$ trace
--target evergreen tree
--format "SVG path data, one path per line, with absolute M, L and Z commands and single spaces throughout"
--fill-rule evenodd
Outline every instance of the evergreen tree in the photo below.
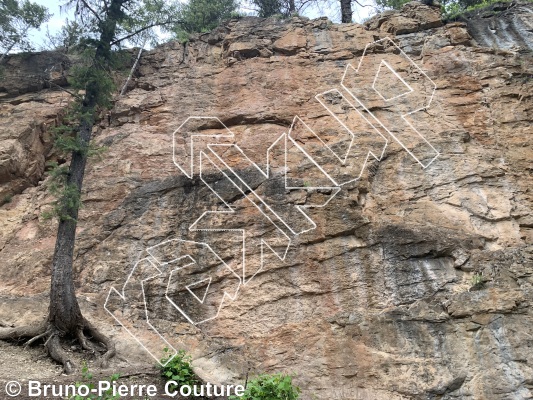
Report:
M 38 29 L 40 25 L 50 18 L 47 8 L 31 2 L 27 0 L 20 2 L 16 0 L 0 0 L 0 48 L 2 52 L 0 59 L 0 64 L 7 54 L 14 49 L 25 50 L 30 50 L 31 48 L 28 38 L 29 33 L 31 29 Z
M 181 22 L 178 27 L 188 33 L 209 31 L 217 27 L 221 22 L 230 18 L 233 14 L 237 12 L 239 5 L 236 0 L 190 0 L 183 8 L 181 12 Z
M 315 0 L 252 0 L 251 2 L 256 8 L 258 16 L 265 18 L 275 15 L 279 15 L 287 17 L 299 12 L 303 7 Z
M 68 166 L 57 168 L 54 173 L 61 183 L 57 202 L 54 209 L 59 221 L 55 248 L 52 263 L 50 302 L 48 315 L 41 324 L 12 328 L 0 328 L 0 339 L 18 340 L 30 337 L 29 344 L 42 338 L 51 357 L 63 364 L 66 374 L 75 371 L 75 366 L 61 346 L 61 341 L 68 337 L 77 339 L 82 348 L 94 352 L 102 352 L 102 365 L 106 365 L 108 361 L 115 353 L 115 345 L 108 337 L 93 326 L 82 314 L 76 297 L 73 276 L 73 257 L 81 190 L 90 146 L 91 136 L 99 111 L 109 106 L 113 87 L 110 72 L 113 66 L 113 47 L 144 33 L 156 26 L 168 26 L 174 23 L 177 12 L 176 6 L 164 0 L 71 0 L 70 5 L 74 7 L 78 22 L 83 26 L 83 40 L 86 45 L 85 55 L 87 62 L 74 71 L 74 86 L 84 90 L 86 94 L 75 101 L 68 114 L 67 122 L 59 128 L 56 143 L 60 148 L 71 153 L 71 160 Z M 85 333 L 89 333 L 95 343 L 88 339 Z

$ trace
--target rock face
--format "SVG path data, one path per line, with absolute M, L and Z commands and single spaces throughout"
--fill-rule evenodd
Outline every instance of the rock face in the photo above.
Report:
M 65 55 L 53 52 L 46 52 L 13 56 L 8 57 L 0 73 L 0 176 L 0 203 L 4 203 L 28 187 L 36 185 L 43 176 L 47 154 L 51 149 L 51 127 L 55 126 L 61 111 L 66 105 L 70 96 L 57 89 L 67 84 L 66 73 L 71 63 Z M 39 91 L 45 88 L 54 88 L 55 91 Z
M 478 44 L 485 47 L 492 47 L 502 49 L 508 49 L 533 51 L 533 38 L 531 8 L 531 4 L 518 2 L 503 2 L 496 3 L 486 8 L 468 13 L 460 18 L 467 22 L 469 31 Z
M 324 19 L 279 21 L 248 18 L 233 21 L 208 34 L 199 35 L 186 45 L 170 43 L 144 55 L 132 90 L 120 98 L 95 133 L 96 142 L 108 147 L 102 158 L 89 162 L 75 258 L 77 284 L 86 314 L 119 341 L 118 350 L 129 363 L 155 363 L 121 325 L 127 327 L 154 356 L 165 345 L 188 349 L 197 371 L 203 378 L 219 383 L 242 381 L 247 373 L 286 371 L 294 373 L 305 399 L 525 399 L 533 396 L 532 298 L 533 290 L 532 145 L 529 139 L 533 117 L 532 55 L 475 45 L 465 23 L 440 24 L 428 6 L 409 4 L 402 12 L 376 18 L 365 27 L 353 24 L 333 25 Z M 2 267 L 0 321 L 17 324 L 31 317 L 12 310 L 43 309 L 43 295 L 48 289 L 55 226 L 39 216 L 51 200 L 42 182 L 17 195 L 0 209 Z M 62 107 L 58 92 L 43 91 L 3 101 L 2 126 L 15 126 L 11 121 L 43 123 Z M 3 186 L 20 178 L 7 166 Z M 22 127 L 8 131 L 16 142 Z M 46 112 L 34 112 L 41 104 L 51 104 Z M 143 293 L 152 327 L 147 325 Z
M 368 29 L 385 33 L 400 35 L 442 26 L 442 20 L 439 6 L 428 6 L 416 1 L 405 4 L 401 12 L 393 11 L 387 11 L 371 18 L 364 24 Z

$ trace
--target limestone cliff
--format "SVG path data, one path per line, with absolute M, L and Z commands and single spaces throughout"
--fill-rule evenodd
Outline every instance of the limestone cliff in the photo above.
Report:
M 437 9 L 411 2 L 400 12 L 382 14 L 364 24 L 332 24 L 327 20 L 246 18 L 232 21 L 212 32 L 196 36 L 187 44 L 172 42 L 146 53 L 126 95 L 118 98 L 95 132 L 95 142 L 108 147 L 101 159 L 93 159 L 88 167 L 76 249 L 76 280 L 85 313 L 119 341 L 118 350 L 128 363 L 155 363 L 117 321 L 127 327 L 153 352 L 164 342 L 147 324 L 140 280 L 163 274 L 144 283 L 150 322 L 171 345 L 192 353 L 198 374 L 217 383 L 242 381 L 247 372 L 294 372 L 305 399 L 525 399 L 533 397 L 533 276 L 532 172 L 533 64 L 528 29 L 508 35 L 504 24 L 489 39 L 475 18 L 443 24 Z M 8 197 L 1 208 L 0 322 L 17 324 L 45 313 L 55 226 L 40 216 L 52 199 L 46 191 L 45 159 L 51 159 L 49 132 L 70 95 L 52 87 L 10 82 L 0 102 L 0 194 Z M 504 10 L 506 19 L 531 25 L 531 4 Z M 127 299 L 112 294 L 107 304 L 116 321 L 103 307 L 112 286 Z M 18 58 L 10 58 L 7 74 L 14 72 Z M 226 298 L 217 316 L 224 289 L 236 299 Z M 47 67 L 68 64 L 51 58 Z M 52 78 L 61 86 L 65 71 Z

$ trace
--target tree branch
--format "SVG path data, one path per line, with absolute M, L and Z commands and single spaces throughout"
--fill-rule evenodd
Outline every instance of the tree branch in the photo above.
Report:
M 100 23 L 102 23 L 102 21 L 100 17 L 90 6 L 86 1 L 87 0 L 78 0 L 81 1 L 86 8 L 95 16 Z
M 351 0 L 353 1 L 358 5 L 361 7 L 374 7 L 374 5 L 370 4 L 362 4 L 357 0 Z
M 139 34 L 147 30 L 157 26 L 162 26 L 167 25 L 173 23 L 184 23 L 181 21 L 167 20 L 169 21 L 161 22 L 156 22 L 147 26 L 141 28 L 136 31 L 121 38 L 117 39 L 112 42 L 111 43 L 112 46 Z
M 60 89 L 60 90 L 64 91 L 69 94 L 75 98 L 79 100 L 82 100 L 82 98 L 80 95 L 76 94 L 61 86 L 56 84 L 53 82 L 49 80 L 43 78 L 44 81 L 51 86 L 53 85 Z

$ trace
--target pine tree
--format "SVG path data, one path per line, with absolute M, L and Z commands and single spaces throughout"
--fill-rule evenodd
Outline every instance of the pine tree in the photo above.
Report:
M 61 346 L 61 341 L 65 338 L 77 338 L 82 348 L 94 352 L 102 352 L 101 362 L 104 367 L 115 354 L 115 345 L 108 337 L 93 326 L 82 314 L 75 293 L 73 274 L 73 256 L 80 199 L 86 164 L 90 148 L 91 135 L 99 111 L 109 105 L 113 87 L 110 77 L 114 53 L 113 48 L 126 40 L 130 40 L 156 26 L 168 26 L 176 22 L 177 7 L 164 0 L 71 0 L 70 5 L 74 7 L 77 17 L 84 29 L 85 42 L 88 46 L 84 53 L 87 59 L 87 63 L 75 71 L 75 83 L 85 90 L 85 94 L 74 103 L 69 112 L 69 123 L 60 127 L 59 131 L 68 135 L 58 135 L 58 145 L 71 153 L 70 166 L 56 170 L 56 175 L 62 179 L 58 199 L 55 206 L 55 213 L 59 219 L 55 250 L 53 254 L 49 314 L 41 324 L 21 327 L 0 329 L 0 339 L 18 340 L 22 338 L 29 338 L 28 345 L 40 339 L 45 340 L 45 346 L 52 358 L 63 364 L 66 374 L 75 371 L 75 366 Z M 89 340 L 85 333 L 89 333 L 93 340 Z
M 238 2 L 234 0 L 190 0 L 183 8 L 181 12 L 181 18 L 182 22 L 178 27 L 189 33 L 210 31 L 215 28 L 223 21 L 230 18 L 238 9 Z

